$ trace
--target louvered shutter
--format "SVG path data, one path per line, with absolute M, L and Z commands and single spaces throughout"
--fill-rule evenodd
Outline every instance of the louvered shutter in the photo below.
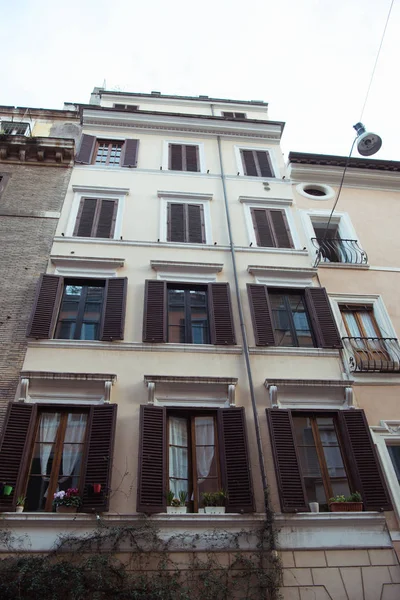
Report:
M 234 118 L 234 113 L 232 112 L 227 112 L 225 111 L 222 113 L 225 118 Z
M 269 213 L 273 228 L 278 248 L 293 248 L 293 243 L 289 227 L 284 210 L 280 210 L 270 209 Z
M 112 238 L 114 232 L 118 206 L 118 200 L 106 200 L 104 199 L 99 201 L 101 203 L 99 213 L 96 230 L 94 237 L 99 238 Z
M 105 293 L 101 325 L 100 340 L 105 341 L 124 340 L 124 327 L 126 303 L 127 283 L 127 278 L 111 278 L 106 280 Z
M 179 144 L 169 144 L 169 170 L 176 170 L 183 171 L 183 146 Z
M 22 487 L 27 463 L 32 442 L 32 438 L 35 428 L 36 408 L 37 404 L 17 403 L 9 403 L 3 429 L 3 437 L 0 446 L 0 484 L 4 483 L 12 486 L 13 490 L 10 496 L 4 496 L 0 495 L 0 511 L 12 511 L 15 509 L 17 497 L 23 492 Z
M 137 165 L 138 150 L 139 144 L 139 140 L 135 139 L 127 139 L 125 142 L 123 156 L 121 164 L 122 167 L 136 167 Z
M 174 203 L 169 203 L 168 206 L 169 215 L 168 216 L 168 241 L 177 242 L 185 242 L 185 208 L 184 204 Z
M 244 174 L 248 176 L 258 176 L 254 155 L 252 150 L 241 150 L 242 159 Z
M 97 204 L 98 200 L 94 198 L 85 198 L 81 200 L 73 235 L 80 237 L 91 237 L 96 211 Z
M 186 171 L 195 172 L 199 172 L 199 162 L 198 145 L 185 145 L 186 165 Z
M 59 306 L 63 290 L 63 278 L 55 275 L 41 275 L 37 286 L 36 295 L 28 329 L 27 336 L 39 339 L 48 339 L 53 337 L 54 328 L 58 313 Z
M 364 504 L 364 509 L 368 511 L 383 510 L 392 510 L 392 507 L 389 494 L 385 484 L 372 438 L 364 411 L 356 409 L 338 411 L 342 434 L 342 438 L 346 448 L 346 455 L 352 467 L 354 483 L 357 491 L 361 493 Z
M 265 151 L 256 151 L 257 161 L 258 159 L 259 172 L 261 177 L 267 177 L 269 178 L 274 177 L 271 166 L 269 157 L 269 153 Z
M 167 341 L 167 291 L 166 282 L 154 280 L 146 280 L 145 285 L 144 319 L 143 326 L 143 342 L 160 343 Z
M 90 407 L 87 436 L 87 448 L 84 466 L 83 483 L 82 488 L 83 492 L 81 512 L 103 512 L 109 510 L 109 500 L 111 488 L 111 480 L 117 409 L 117 404 L 103 404 Z M 101 492 L 98 494 L 93 494 L 93 484 L 101 484 Z
M 274 247 L 274 242 L 271 230 L 267 213 L 267 209 L 260 209 L 252 208 L 251 213 L 256 237 L 257 245 L 261 247 Z
M 310 287 L 305 289 L 305 298 L 308 310 L 313 326 L 314 333 L 317 339 L 318 347 L 325 348 L 342 348 L 342 341 L 338 330 L 336 324 L 327 293 L 325 288 L 319 287 Z
M 292 418 L 290 410 L 278 409 L 266 409 L 269 428 L 277 481 L 282 512 L 303 512 L 309 510 L 306 499 L 306 497 L 295 440 Z
M 91 163 L 93 153 L 96 142 L 96 137 L 91 135 L 83 134 L 81 140 L 80 148 L 76 156 L 76 163 L 89 164 Z
M 166 512 L 166 483 L 167 465 L 166 442 L 166 411 L 165 407 L 158 407 L 142 405 L 140 408 L 140 431 L 139 454 L 138 477 L 137 506 L 137 511 L 147 513 Z
M 239 513 L 254 512 L 253 491 L 245 418 L 245 412 L 243 407 L 218 409 L 218 424 L 221 465 L 222 487 L 228 491 L 229 496 L 225 510 L 229 513 L 237 512 Z
M 248 284 L 247 286 L 251 313 L 256 347 L 257 346 L 263 346 L 276 345 L 272 318 L 272 313 L 266 286 L 254 284 Z
M 212 343 L 216 345 L 235 345 L 236 343 L 233 320 L 229 283 L 210 283 L 208 286 L 208 296 L 210 312 L 211 338 Z
M 205 243 L 204 234 L 203 235 L 204 228 L 204 224 L 203 205 L 196 205 L 188 204 L 187 207 L 188 233 L 188 237 L 187 241 L 191 243 Z

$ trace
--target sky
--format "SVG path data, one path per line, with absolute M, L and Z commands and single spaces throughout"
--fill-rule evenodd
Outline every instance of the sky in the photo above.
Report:
M 169 94 L 264 100 L 269 103 L 269 119 L 286 122 L 282 145 L 285 155 L 292 151 L 348 155 L 355 133 L 352 127 L 360 118 L 391 0 L 203 0 L 199 2 L 176 0 L 69 0 L 63 3 L 52 0 L 0 0 L 1 14 L 0 104 L 48 108 L 62 108 L 64 102 L 88 102 L 93 87 L 105 84 L 109 90 L 149 93 L 154 90 Z M 400 160 L 400 129 L 397 114 L 400 93 L 399 72 L 400 44 L 400 0 L 395 0 L 363 118 L 366 128 L 377 133 L 383 138 L 383 147 L 374 158 Z

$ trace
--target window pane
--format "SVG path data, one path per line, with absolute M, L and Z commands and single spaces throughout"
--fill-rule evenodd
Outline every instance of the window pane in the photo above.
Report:
M 61 339 L 73 339 L 75 331 L 75 327 L 79 306 L 81 294 L 84 286 L 67 285 L 65 287 L 58 323 L 55 337 Z
M 174 417 L 169 417 L 169 489 L 173 491 L 176 498 L 179 498 L 179 492 L 182 491 L 189 493 L 188 482 L 189 475 L 188 448 L 188 422 L 186 418 Z
M 289 325 L 289 318 L 283 294 L 270 294 L 270 299 L 276 343 L 277 346 L 293 346 L 294 344 Z
M 314 346 L 312 337 L 310 324 L 307 315 L 303 296 L 299 294 L 289 294 L 288 296 L 289 302 L 293 317 L 294 325 L 297 336 L 298 346 L 305 347 Z
M 185 299 L 183 290 L 169 290 L 168 291 L 168 342 L 183 343 L 185 342 L 186 329 L 185 324 Z
M 347 497 L 350 493 L 347 476 L 334 424 L 333 418 L 318 417 L 316 420 L 322 446 L 334 496 L 343 494 Z
M 386 447 L 388 448 L 388 450 L 397 478 L 400 484 L 400 445 L 390 445 Z
M 86 340 L 94 340 L 99 338 L 99 327 L 103 303 L 104 289 L 103 287 L 88 286 L 84 310 L 83 321 L 79 339 Z
M 219 485 L 215 444 L 215 426 L 213 417 L 195 417 L 195 432 L 196 460 L 197 490 L 199 501 L 201 501 L 201 493 L 215 491 L 219 490 Z
M 74 413 L 68 414 L 67 425 L 64 440 L 63 448 L 58 480 L 58 484 L 59 490 L 65 490 L 71 487 L 78 487 L 81 469 L 81 464 L 84 446 L 87 418 L 87 414 Z
M 311 425 L 311 421 L 309 417 L 293 417 L 293 421 L 295 433 L 295 438 L 299 456 L 301 472 L 305 486 L 308 502 L 318 502 L 324 505 L 327 501 L 314 438 Z
M 200 291 L 190 291 L 191 316 L 192 336 L 192 343 L 197 344 L 208 344 L 209 342 L 208 313 L 207 315 L 207 296 L 206 292 Z

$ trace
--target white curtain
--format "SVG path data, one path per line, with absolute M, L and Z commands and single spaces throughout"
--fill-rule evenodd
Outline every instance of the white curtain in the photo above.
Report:
M 68 415 L 67 426 L 65 434 L 62 461 L 62 468 L 63 478 L 60 479 L 60 482 L 64 481 L 72 475 L 77 462 L 82 450 L 81 444 L 83 443 L 86 429 L 87 415 L 83 414 L 72 413 Z
M 179 498 L 179 491 L 185 491 L 188 493 L 188 448 L 187 425 L 187 419 L 176 417 L 169 417 L 169 464 L 170 488 L 176 498 Z
M 196 417 L 195 422 L 196 449 L 197 467 L 198 483 L 201 483 L 208 477 L 213 459 L 215 450 L 214 443 L 214 421 L 213 417 Z
M 47 471 L 48 463 L 57 432 L 60 420 L 60 413 L 43 413 L 41 417 L 39 429 L 40 442 L 40 454 L 41 474 L 43 481 L 48 482 L 50 478 L 47 475 Z M 47 497 L 47 488 L 44 496 Z

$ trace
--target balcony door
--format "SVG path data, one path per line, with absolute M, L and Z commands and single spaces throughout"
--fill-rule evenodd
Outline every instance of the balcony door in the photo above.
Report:
M 354 355 L 357 371 L 373 371 L 390 370 L 391 358 L 373 313 L 373 308 L 366 306 L 342 306 L 341 309 L 342 316 Z

